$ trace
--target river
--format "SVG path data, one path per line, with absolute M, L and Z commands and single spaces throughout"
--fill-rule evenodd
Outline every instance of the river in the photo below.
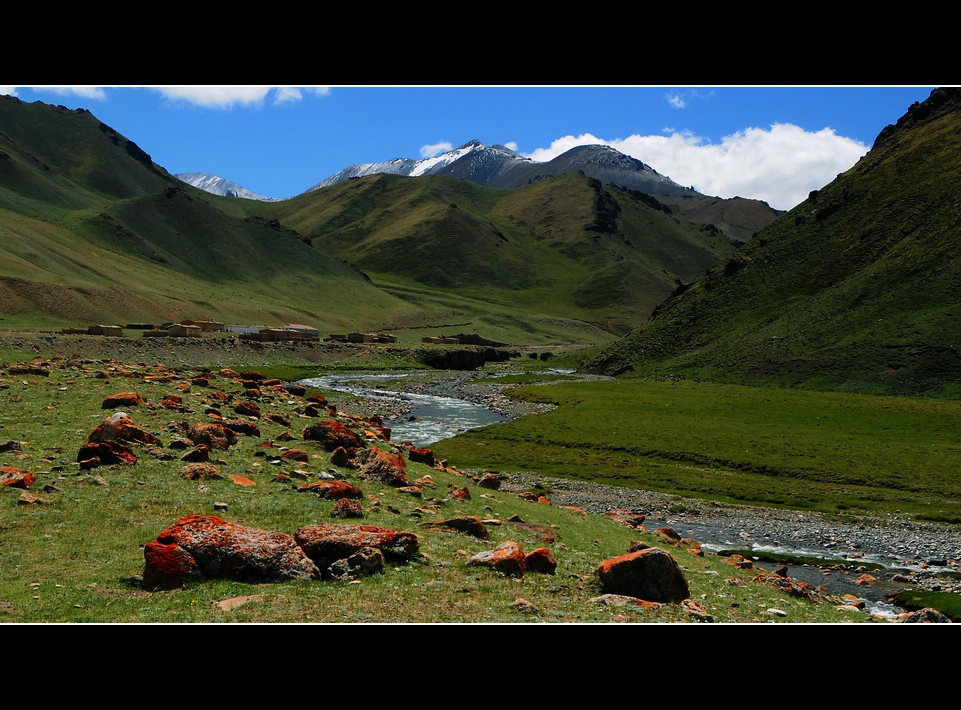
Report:
M 900 610 L 883 600 L 894 591 L 912 586 L 902 582 L 906 575 L 919 575 L 922 581 L 936 572 L 947 569 L 944 559 L 961 559 L 961 542 L 956 528 L 898 520 L 874 520 L 850 523 L 828 519 L 816 514 L 746 506 L 728 505 L 632 489 L 553 479 L 551 497 L 556 503 L 578 505 L 598 514 L 622 506 L 646 512 L 648 529 L 666 526 L 698 540 L 707 551 L 734 548 L 753 551 L 759 558 L 766 552 L 833 559 L 837 564 L 788 566 L 789 577 L 827 588 L 833 595 L 852 594 L 865 600 L 871 613 L 892 619 Z M 418 446 L 427 446 L 470 429 L 506 421 L 532 411 L 502 395 L 499 384 L 471 385 L 476 373 L 405 372 L 336 374 L 302 380 L 301 384 L 346 394 L 369 413 L 378 413 L 390 428 L 392 441 L 409 441 Z M 541 478 L 528 474 L 513 474 L 505 490 L 525 488 Z M 864 571 L 878 577 L 880 582 L 864 587 L 853 582 Z M 882 564 L 884 570 L 851 570 L 860 562 Z M 340 403 L 340 408 L 351 411 L 351 403 Z M 937 559 L 939 564 L 933 569 L 929 563 Z M 780 565 L 765 563 L 771 570 Z M 560 378 L 568 371 L 555 371 Z

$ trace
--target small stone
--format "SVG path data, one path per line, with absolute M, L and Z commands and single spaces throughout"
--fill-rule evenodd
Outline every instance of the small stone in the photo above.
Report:
M 517 598 L 512 602 L 511 607 L 515 610 L 521 613 L 535 613 L 539 610 L 533 603 L 526 599 L 522 598 Z

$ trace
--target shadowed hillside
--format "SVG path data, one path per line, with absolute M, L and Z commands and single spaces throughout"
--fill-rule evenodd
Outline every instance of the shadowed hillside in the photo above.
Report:
M 897 123 L 883 130 L 870 151 L 859 163 L 765 229 L 738 254 L 689 287 L 680 289 L 657 309 L 652 320 L 606 350 L 590 367 L 604 372 L 678 376 L 862 391 L 958 395 L 961 378 L 961 303 L 961 220 L 957 198 L 961 188 L 961 89 L 937 89 L 925 102 L 913 105 Z

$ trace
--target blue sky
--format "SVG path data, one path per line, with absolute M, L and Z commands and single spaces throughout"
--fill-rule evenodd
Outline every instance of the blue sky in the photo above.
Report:
M 662 174 L 709 195 L 761 198 L 778 209 L 788 209 L 853 165 L 869 149 L 880 130 L 903 115 L 912 102 L 924 100 L 934 86 L 868 87 L 704 87 L 662 86 L 626 87 L 280 87 L 254 86 L 106 87 L 4 87 L 0 91 L 23 99 L 88 109 L 98 118 L 132 140 L 171 173 L 210 172 L 262 195 L 278 198 L 293 197 L 352 163 L 384 161 L 400 157 L 420 159 L 476 139 L 486 144 L 502 144 L 538 160 L 546 160 L 582 143 L 605 143 L 644 162 Z

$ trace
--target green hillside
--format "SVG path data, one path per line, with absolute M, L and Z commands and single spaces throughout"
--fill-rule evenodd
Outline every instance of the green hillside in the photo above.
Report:
M 0 315 L 11 324 L 77 325 L 92 322 L 154 321 L 209 317 L 234 322 L 308 321 L 325 331 L 400 329 L 413 341 L 451 326 L 507 343 L 608 342 L 645 320 L 658 301 L 734 253 L 734 243 L 713 226 L 690 223 L 650 196 L 600 184 L 579 174 L 549 179 L 521 189 L 490 189 L 448 177 L 410 178 L 382 175 L 353 180 L 274 204 L 213 196 L 174 179 L 139 147 L 86 111 L 0 98 Z
M 83 110 L 72 111 L 39 103 L 27 104 L 11 97 L 0 97 L 0 311 L 13 319 L 60 325 L 96 321 L 157 320 L 210 317 L 256 323 L 309 319 L 328 329 L 377 325 L 388 315 L 406 316 L 416 309 L 375 287 L 353 267 L 314 249 L 277 223 L 246 216 L 238 204 L 189 187 L 152 162 L 145 152 Z M 349 291 L 350 299 L 331 297 Z
M 713 227 L 697 225 L 675 217 L 669 208 L 648 196 L 607 185 L 576 174 L 549 179 L 518 189 L 494 189 L 443 176 L 413 178 L 379 174 L 351 180 L 282 202 L 259 205 L 255 208 L 310 239 L 315 247 L 354 263 L 387 290 L 435 288 L 500 307 L 511 306 L 552 317 L 581 319 L 622 334 L 647 318 L 652 309 L 680 283 L 694 279 L 736 251 L 733 243 Z
M 605 351 L 590 366 L 606 372 L 677 376 L 752 383 L 769 383 L 851 391 L 957 395 L 961 378 L 961 305 L 956 297 L 961 290 L 961 232 L 957 197 L 961 190 L 961 89 L 940 89 L 879 135 L 872 150 L 855 166 L 765 229 L 737 255 L 664 303 L 651 320 Z

